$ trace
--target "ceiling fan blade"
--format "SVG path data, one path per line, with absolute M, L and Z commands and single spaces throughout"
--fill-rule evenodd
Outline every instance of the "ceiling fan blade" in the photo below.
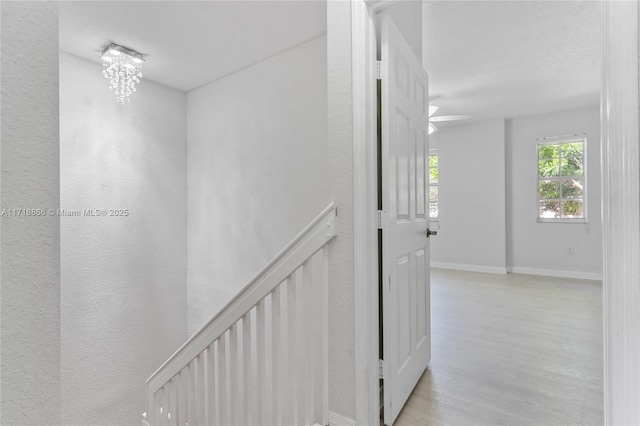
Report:
M 470 119 L 473 116 L 469 115 L 447 115 L 445 116 L 441 116 L 431 117 L 430 116 L 429 121 L 436 122 L 453 121 Z
M 429 128 L 428 133 L 429 135 L 438 131 L 438 129 L 434 124 L 430 123 L 429 124 Z
M 429 105 L 428 113 L 429 117 L 436 113 L 439 108 L 438 106 L 434 105 Z

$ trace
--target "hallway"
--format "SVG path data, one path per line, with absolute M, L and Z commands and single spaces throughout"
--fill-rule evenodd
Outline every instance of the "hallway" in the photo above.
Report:
M 602 344 L 602 303 L 600 282 L 513 274 L 500 275 L 432 269 L 431 281 L 432 331 L 432 360 L 394 425 L 580 425 L 603 424 Z

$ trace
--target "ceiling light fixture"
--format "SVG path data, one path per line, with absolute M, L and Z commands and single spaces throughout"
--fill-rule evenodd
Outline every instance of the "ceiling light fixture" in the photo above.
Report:
M 431 116 L 436 113 L 439 108 L 438 106 L 433 105 L 429 105 L 428 111 L 429 121 L 431 117 Z M 429 123 L 428 130 L 428 134 L 430 135 L 435 132 L 439 130 L 438 129 L 435 125 L 430 122 Z
M 112 43 L 104 48 L 100 57 L 103 61 L 103 76 L 109 80 L 109 90 L 114 91 L 118 103 L 129 103 L 131 94 L 136 91 L 135 85 L 139 83 L 142 76 L 141 68 L 144 61 L 143 54 L 123 46 Z
M 433 123 L 434 122 L 457 121 L 462 120 L 467 120 L 473 117 L 470 115 L 458 115 L 436 116 L 432 116 L 437 112 L 439 107 L 435 105 L 429 105 L 428 116 L 429 124 L 429 128 L 428 133 L 429 135 L 439 130 Z

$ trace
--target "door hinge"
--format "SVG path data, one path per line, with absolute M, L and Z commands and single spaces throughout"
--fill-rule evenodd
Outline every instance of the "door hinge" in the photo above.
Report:
M 382 61 L 378 60 L 377 62 L 376 60 L 377 67 L 376 76 L 377 80 L 381 80 L 382 78 Z
M 384 211 L 382 210 L 377 210 L 377 228 L 379 229 L 383 229 L 383 221 Z
M 383 379 L 384 377 L 384 360 L 380 359 L 379 360 L 379 379 Z

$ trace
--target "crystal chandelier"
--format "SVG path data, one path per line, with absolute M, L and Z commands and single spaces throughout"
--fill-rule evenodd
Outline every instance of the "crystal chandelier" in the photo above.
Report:
M 109 89 L 115 93 L 117 102 L 122 103 L 129 103 L 131 94 L 136 91 L 135 85 L 139 83 L 142 76 L 141 68 L 144 61 L 142 54 L 128 48 L 112 43 L 102 50 L 101 57 L 103 61 L 103 76 L 109 80 Z

